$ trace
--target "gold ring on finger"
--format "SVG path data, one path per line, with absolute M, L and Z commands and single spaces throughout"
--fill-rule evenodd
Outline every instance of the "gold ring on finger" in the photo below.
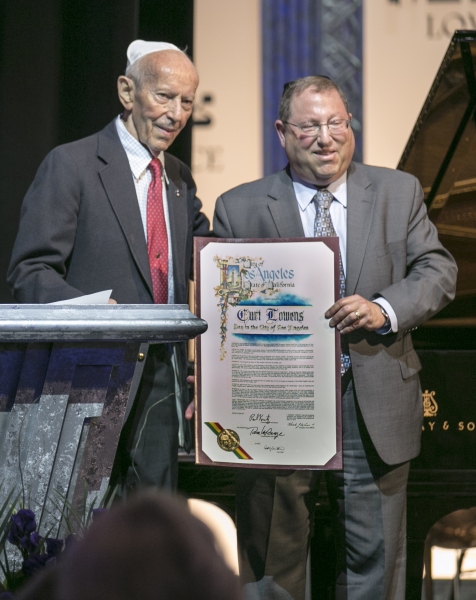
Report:
M 357 320 L 359 321 L 361 318 L 361 316 L 358 310 L 356 312 L 355 310 L 355 315 Z

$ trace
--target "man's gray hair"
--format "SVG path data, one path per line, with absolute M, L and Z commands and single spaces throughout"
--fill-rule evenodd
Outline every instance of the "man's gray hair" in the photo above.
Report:
M 342 90 L 337 84 L 327 77 L 323 76 L 309 76 L 297 79 L 291 82 L 285 84 L 280 102 L 279 111 L 279 119 L 284 122 L 289 120 L 291 112 L 291 102 L 293 98 L 308 89 L 312 89 L 314 92 L 319 93 L 330 91 L 337 91 L 342 100 L 348 114 L 349 112 L 348 102 Z

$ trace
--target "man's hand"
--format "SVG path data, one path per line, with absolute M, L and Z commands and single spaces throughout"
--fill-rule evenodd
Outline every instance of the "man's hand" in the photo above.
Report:
M 188 406 L 185 412 L 185 418 L 190 421 L 193 417 L 195 412 L 195 404 L 193 400 Z M 187 383 L 191 385 L 194 385 L 195 381 L 195 377 L 193 376 L 188 376 L 187 379 Z
M 108 304 L 117 304 L 117 303 L 114 299 L 110 298 L 109 297 Z
M 188 406 L 185 412 L 185 417 L 187 420 L 191 420 L 193 418 L 195 411 L 195 404 L 193 400 Z
M 377 330 L 384 325 L 386 320 L 380 309 L 379 305 L 373 302 L 368 301 L 359 295 L 354 295 L 339 299 L 325 314 L 326 318 L 330 319 L 329 323 L 330 327 L 336 327 L 341 334 L 346 334 L 361 328 L 371 331 Z

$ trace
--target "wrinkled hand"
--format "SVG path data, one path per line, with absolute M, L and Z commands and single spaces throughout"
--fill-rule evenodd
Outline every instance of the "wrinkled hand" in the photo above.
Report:
M 185 418 L 190 421 L 193 417 L 195 412 L 195 404 L 193 400 L 188 406 L 185 412 Z M 188 376 L 187 379 L 187 383 L 191 385 L 194 385 L 195 381 L 195 377 L 193 376 Z
M 369 301 L 358 295 L 340 298 L 331 308 L 326 311 L 325 317 L 331 320 L 329 322 L 330 327 L 336 327 L 341 334 L 347 334 L 360 328 L 364 328 L 369 331 L 373 331 L 378 329 L 384 325 L 386 319 L 382 313 L 378 304 Z

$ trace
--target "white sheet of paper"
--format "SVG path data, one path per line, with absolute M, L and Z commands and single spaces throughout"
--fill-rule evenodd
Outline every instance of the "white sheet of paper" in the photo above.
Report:
M 58 305 L 74 304 L 77 305 L 90 305 L 107 304 L 112 292 L 112 289 L 107 290 L 95 293 L 74 298 L 66 300 L 58 301 L 49 304 Z

